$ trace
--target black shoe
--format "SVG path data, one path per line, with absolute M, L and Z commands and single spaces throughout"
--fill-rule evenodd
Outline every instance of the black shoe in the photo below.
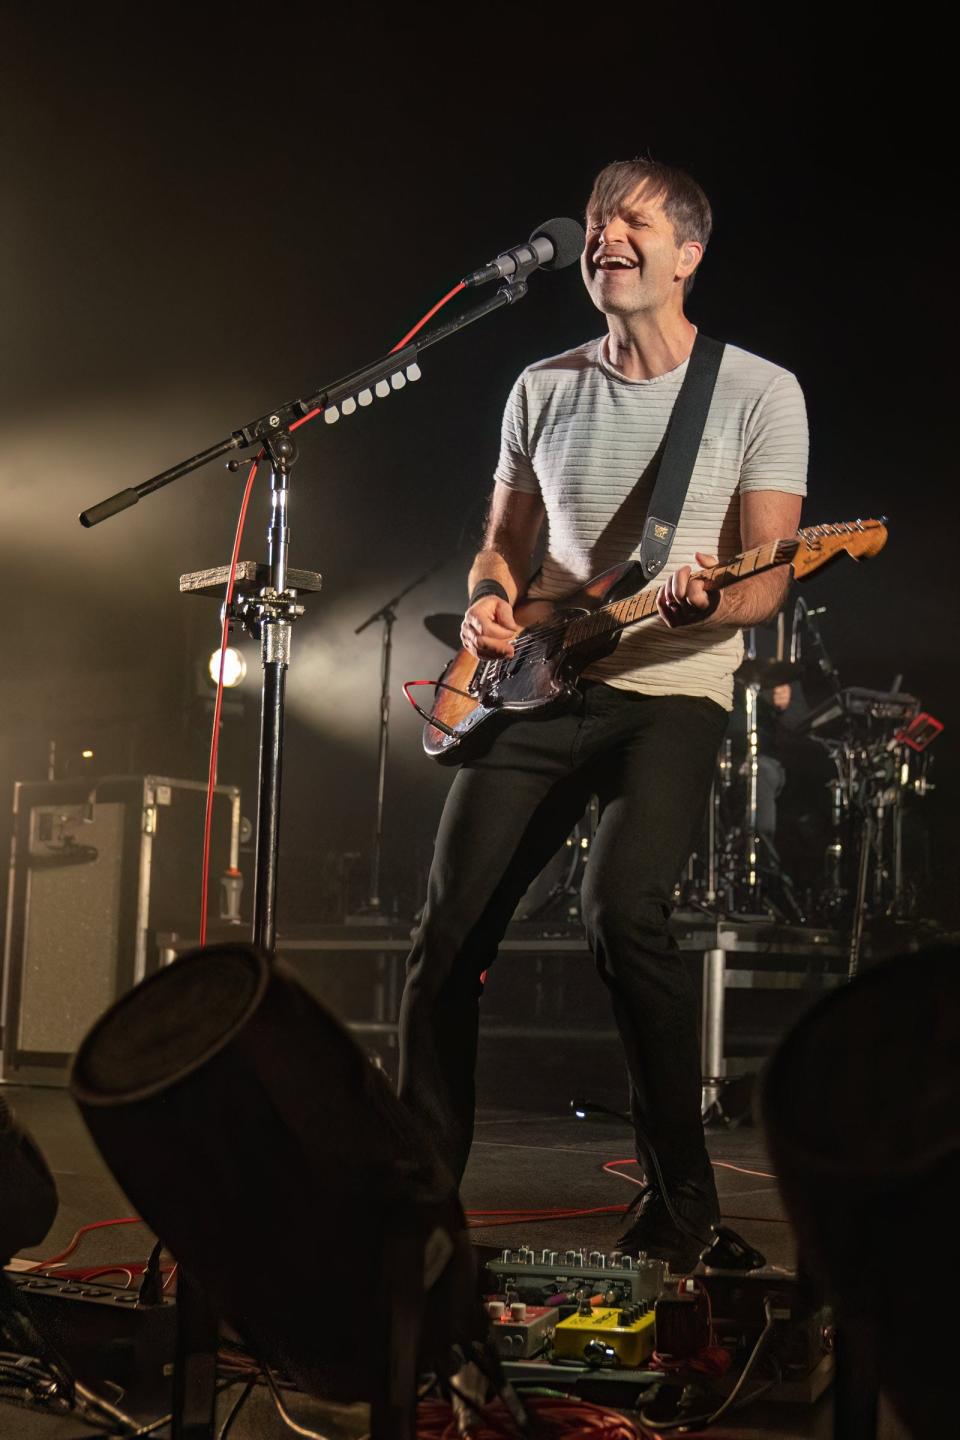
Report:
M 693 1269 L 702 1251 L 711 1241 L 715 1224 L 719 1218 L 719 1208 L 711 1176 L 707 1186 L 698 1186 L 690 1182 L 676 1182 L 671 1185 L 670 1196 L 673 1208 L 684 1227 L 679 1226 L 670 1214 L 661 1191 L 656 1185 L 648 1185 L 641 1190 L 627 1209 L 636 1211 L 633 1221 L 617 1242 L 616 1249 L 635 1257 L 643 1251 L 650 1258 L 666 1260 L 674 1273 L 684 1274 Z

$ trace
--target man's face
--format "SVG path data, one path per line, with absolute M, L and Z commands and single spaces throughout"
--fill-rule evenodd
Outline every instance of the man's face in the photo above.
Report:
M 664 213 L 660 199 L 645 194 L 645 187 L 641 185 L 622 201 L 616 213 L 607 217 L 587 211 L 586 242 L 581 259 L 581 269 L 587 290 L 598 309 L 608 315 L 628 316 L 663 309 L 679 289 L 682 297 L 683 279 L 678 277 L 678 268 L 689 274 L 690 246 L 677 246 L 672 225 Z

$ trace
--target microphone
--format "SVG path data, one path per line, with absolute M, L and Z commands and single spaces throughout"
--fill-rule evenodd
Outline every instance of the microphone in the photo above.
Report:
M 527 243 L 504 252 L 486 265 L 464 277 L 463 284 L 467 287 L 475 287 L 491 281 L 504 279 L 516 281 L 524 278 L 538 268 L 557 270 L 565 268 L 578 260 L 585 243 L 585 230 L 575 219 L 558 217 L 541 224 L 533 233 Z

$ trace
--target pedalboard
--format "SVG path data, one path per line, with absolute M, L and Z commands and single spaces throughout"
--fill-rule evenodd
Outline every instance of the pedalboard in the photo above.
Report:
M 607 1308 L 655 1301 L 664 1286 L 667 1269 L 665 1261 L 597 1251 L 571 1250 L 564 1251 L 538 1250 L 523 1246 L 503 1250 L 497 1258 L 486 1261 L 488 1281 L 483 1287 L 534 1304 L 557 1304 L 557 1296 L 564 1296 L 574 1303 L 585 1297 L 601 1296 Z

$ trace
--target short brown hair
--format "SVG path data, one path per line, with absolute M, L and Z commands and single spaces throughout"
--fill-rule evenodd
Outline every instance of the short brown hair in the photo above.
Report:
M 696 180 L 679 168 L 638 156 L 631 160 L 611 162 L 597 175 L 587 206 L 587 216 L 598 215 L 604 219 L 615 213 L 624 200 L 640 186 L 645 186 L 650 198 L 662 200 L 662 208 L 673 228 L 676 244 L 680 247 L 686 240 L 696 240 L 706 249 L 712 230 L 712 212 L 707 196 Z M 695 278 L 696 271 L 684 281 L 684 297 L 689 294 Z

